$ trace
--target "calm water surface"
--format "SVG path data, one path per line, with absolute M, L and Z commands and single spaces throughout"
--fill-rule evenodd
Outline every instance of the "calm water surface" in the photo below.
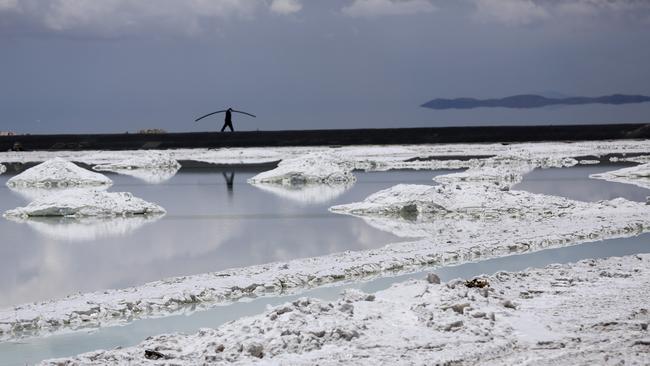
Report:
M 268 168 L 226 170 L 220 169 L 183 169 L 174 177 L 160 184 L 150 184 L 129 176 L 108 174 L 115 184 L 108 191 L 126 191 L 146 200 L 160 204 L 168 213 L 160 219 L 147 221 L 139 218 L 93 222 L 82 225 L 71 222 L 62 223 L 58 220 L 30 220 L 21 224 L 0 218 L 0 307 L 34 301 L 62 297 L 72 293 L 127 287 L 174 276 L 197 274 L 231 268 L 320 255 L 347 250 L 359 250 L 379 247 L 402 239 L 369 226 L 360 219 L 349 216 L 332 214 L 327 210 L 331 205 L 361 200 L 370 194 L 398 183 L 433 184 L 433 172 L 400 171 L 356 174 L 358 181 L 347 190 L 316 191 L 315 197 L 303 197 L 291 192 L 270 192 L 248 184 L 245 180 Z M 12 174 L 2 174 L 0 178 L 0 212 L 30 203 L 21 193 L 10 190 L 5 184 Z M 227 182 L 234 173 L 231 185 Z

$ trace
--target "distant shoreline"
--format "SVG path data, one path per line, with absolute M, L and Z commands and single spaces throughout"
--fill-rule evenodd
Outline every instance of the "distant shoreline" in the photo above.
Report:
M 516 95 L 503 98 L 487 99 L 463 98 L 448 99 L 442 98 L 434 99 L 421 105 L 421 107 L 437 110 L 462 109 L 489 108 L 495 108 L 528 109 L 559 105 L 574 105 L 597 104 L 613 105 L 634 104 L 650 102 L 650 96 L 640 95 L 634 95 L 616 94 L 597 97 L 578 97 L 550 98 L 539 95 L 531 94 L 525 94 L 521 95 Z
M 556 125 L 516 126 L 439 127 L 431 128 L 359 129 L 305 130 L 269 131 L 247 131 L 230 133 L 208 132 L 147 134 L 64 134 L 0 136 L 0 151 L 10 150 L 15 146 L 21 146 L 25 151 L 38 150 L 123 150 L 150 149 L 203 148 L 248 147 L 309 146 L 382 145 L 411 144 L 460 143 L 497 143 L 559 141 L 574 141 L 628 139 L 650 139 L 650 123 L 627 124 Z

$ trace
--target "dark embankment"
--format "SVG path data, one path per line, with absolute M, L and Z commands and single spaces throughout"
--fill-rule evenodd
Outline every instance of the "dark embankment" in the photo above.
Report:
M 319 130 L 283 131 L 258 131 L 226 133 L 210 132 L 153 134 L 100 134 L 66 135 L 32 135 L 0 136 L 0 150 L 5 151 L 18 146 L 24 150 L 110 150 L 143 149 L 200 148 L 235 147 L 291 146 L 344 145 L 453 143 L 556 141 L 560 140 L 573 141 L 619 139 L 650 139 L 650 124 L 608 124 L 604 125 L 511 126 L 455 127 L 429 128 Z
M 421 105 L 422 107 L 439 110 L 454 109 L 491 108 L 497 107 L 521 109 L 539 108 L 547 106 L 558 105 L 570 105 L 601 104 L 618 105 L 650 102 L 650 97 L 642 95 L 630 95 L 618 94 L 596 97 L 578 97 L 556 98 L 548 98 L 543 96 L 531 94 L 532 95 L 518 95 L 497 99 L 482 99 L 467 98 L 445 99 L 435 99 Z

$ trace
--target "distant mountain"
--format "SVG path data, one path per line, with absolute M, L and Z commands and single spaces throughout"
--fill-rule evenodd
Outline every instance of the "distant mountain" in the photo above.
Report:
M 450 109 L 468 109 L 484 107 L 498 107 L 524 109 L 542 107 L 552 105 L 572 105 L 595 104 L 609 104 L 616 105 L 634 103 L 650 102 L 650 96 L 638 95 L 629 95 L 617 94 L 598 97 L 578 97 L 556 98 L 550 98 L 538 95 L 529 94 L 527 95 L 518 95 L 497 99 L 485 99 L 483 100 L 471 98 L 441 99 L 435 99 L 421 105 L 423 107 L 439 110 Z

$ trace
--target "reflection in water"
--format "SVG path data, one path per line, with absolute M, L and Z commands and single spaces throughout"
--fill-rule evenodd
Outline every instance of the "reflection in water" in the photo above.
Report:
M 511 188 L 515 190 L 522 190 L 534 193 L 561 196 L 580 201 L 593 202 L 604 200 L 609 200 L 620 197 L 637 202 L 645 202 L 648 195 L 648 190 L 637 186 L 589 178 L 590 175 L 614 170 L 622 167 L 636 165 L 633 163 L 627 164 L 604 164 L 587 166 L 583 165 L 570 168 L 560 168 L 538 169 L 524 176 L 523 181 Z
M 352 181 L 347 183 L 335 184 L 330 185 L 326 184 L 313 184 L 288 186 L 284 185 L 267 183 L 252 183 L 252 185 L 262 190 L 273 194 L 279 197 L 287 199 L 304 204 L 321 204 L 333 201 L 351 188 L 354 184 Z
M 46 196 L 62 192 L 79 193 L 86 193 L 92 191 L 104 191 L 108 189 L 109 185 L 97 185 L 99 186 L 77 187 L 50 187 L 52 188 L 38 187 L 12 186 L 8 187 L 11 191 L 16 193 L 28 201 L 32 201 L 46 197 Z
M 134 231 L 146 224 L 154 222 L 160 219 L 164 214 L 146 215 L 124 216 L 106 218 L 94 217 L 73 218 L 59 217 L 41 217 L 19 218 L 7 217 L 7 219 L 16 222 L 26 224 L 47 238 L 60 241 L 76 242 L 85 241 L 93 241 L 98 239 L 130 235 Z
M 178 167 L 166 167 L 162 168 L 144 168 L 122 169 L 116 169 L 104 170 L 119 174 L 133 177 L 150 184 L 159 184 L 169 180 L 170 179 L 175 176 L 179 169 Z
M 233 171 L 228 172 L 228 173 L 224 171 L 222 174 L 226 183 L 228 196 L 229 200 L 232 201 L 234 193 L 234 182 L 235 172 Z

